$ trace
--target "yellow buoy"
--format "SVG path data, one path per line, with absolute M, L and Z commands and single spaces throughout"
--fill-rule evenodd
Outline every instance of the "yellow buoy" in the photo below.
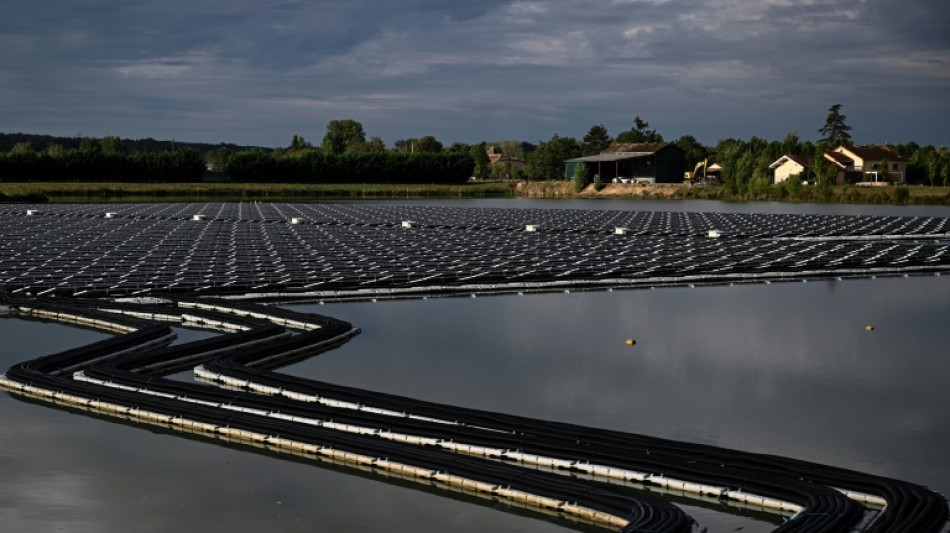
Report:
M 636 344 L 636 341 L 633 339 L 627 339 L 626 342 L 627 345 L 631 345 L 631 346 Z
M 869 325 L 865 327 L 866 331 L 873 331 L 874 329 L 874 327 L 870 325 Z

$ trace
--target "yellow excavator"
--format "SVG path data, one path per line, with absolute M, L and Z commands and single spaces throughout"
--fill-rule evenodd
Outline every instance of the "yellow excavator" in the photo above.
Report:
M 684 173 L 684 182 L 690 183 L 694 183 L 702 181 L 705 177 L 708 160 L 704 159 L 696 164 L 693 171 L 691 172 L 688 171 Z M 700 174 L 700 169 L 702 169 L 702 174 Z

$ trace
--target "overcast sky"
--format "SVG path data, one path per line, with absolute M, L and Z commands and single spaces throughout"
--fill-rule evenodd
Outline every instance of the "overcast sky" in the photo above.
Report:
M 841 103 L 856 143 L 906 142 L 950 145 L 950 3 L 945 0 L 618 0 L 488 1 L 394 0 L 287 1 L 267 0 L 14 0 L 4 2 L 0 24 L 0 131 L 76 136 L 106 136 L 285 146 L 296 133 L 318 144 L 330 119 L 351 118 L 361 122 L 369 136 L 380 136 L 390 146 L 396 139 L 433 135 L 444 143 L 512 139 L 536 142 L 558 135 L 582 137 L 593 124 L 604 124 L 612 135 L 630 128 L 637 114 L 669 140 L 690 133 L 708 145 L 726 137 L 779 139 L 794 131 L 804 140 L 816 140 L 830 105 Z

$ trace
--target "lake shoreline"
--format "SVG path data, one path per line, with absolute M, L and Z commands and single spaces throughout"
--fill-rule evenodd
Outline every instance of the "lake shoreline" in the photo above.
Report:
M 32 183 L 0 183 L 0 203 L 55 203 L 130 202 L 153 203 L 193 201 L 241 202 L 246 201 L 290 201 L 509 198 L 647 200 L 717 200 L 735 202 L 762 202 L 903 205 L 950 205 L 950 187 L 908 186 L 883 186 L 879 187 L 837 186 L 821 190 L 808 187 L 792 197 L 773 187 L 764 192 L 738 194 L 721 187 L 680 184 L 613 183 L 598 187 L 591 185 L 576 193 L 571 181 L 531 181 L 527 182 L 482 182 L 457 185 L 416 184 L 412 185 L 364 184 L 267 184 L 199 183 L 162 184 L 146 183 L 76 183 L 54 182 Z

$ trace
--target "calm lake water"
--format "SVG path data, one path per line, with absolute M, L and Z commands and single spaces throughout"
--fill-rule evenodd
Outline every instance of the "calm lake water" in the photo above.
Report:
M 291 306 L 350 320 L 364 332 L 341 348 L 285 369 L 288 373 L 429 400 L 799 458 L 917 482 L 950 495 L 950 386 L 950 276 L 942 276 L 599 292 L 584 292 Z M 276 458 L 25 403 L 2 394 L 0 408 L 0 530 L 41 532 L 300 531 L 407 532 L 425 530 L 541 532 L 562 530 L 562 525 L 363 475 Z M 816 212 L 950 216 L 950 209 L 769 204 L 499 201 L 455 202 L 451 205 L 757 212 Z M 0 319 L 0 370 L 20 361 L 105 337 L 101 334 L 60 325 Z M 769 531 L 772 523 L 688 505 L 687 511 L 712 531 Z M 189 341 L 204 334 L 181 331 Z

